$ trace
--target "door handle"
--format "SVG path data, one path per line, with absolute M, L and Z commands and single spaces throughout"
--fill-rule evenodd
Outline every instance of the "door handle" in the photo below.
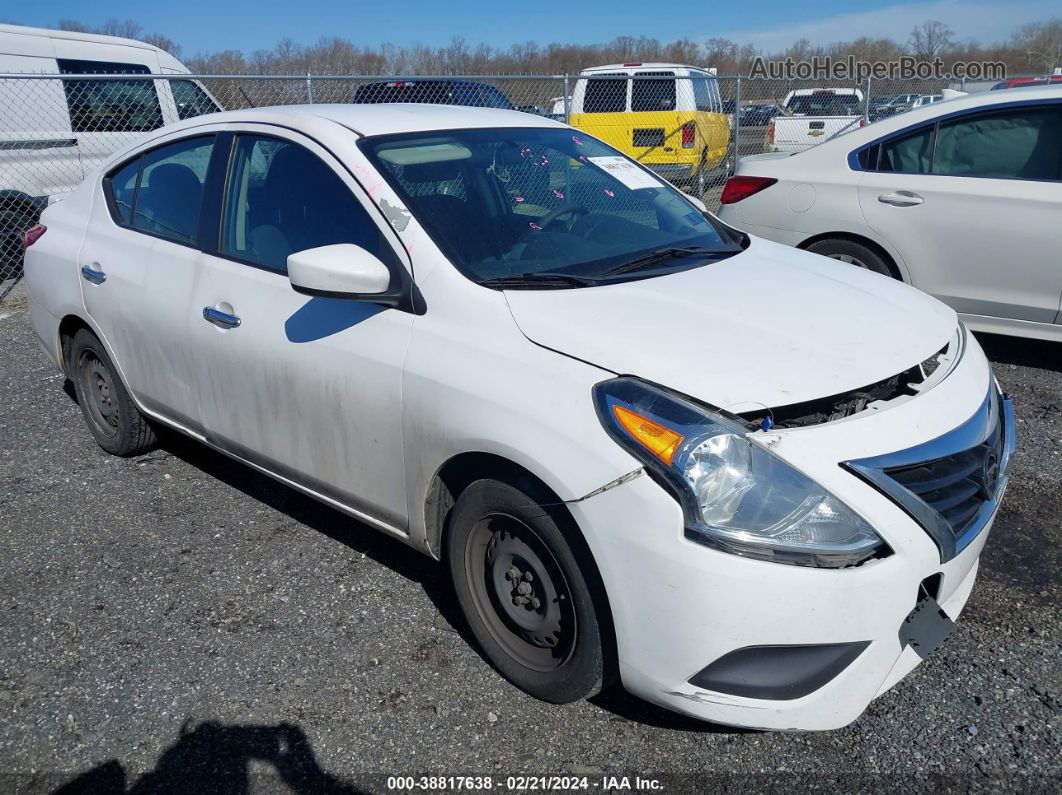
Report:
M 204 319 L 218 327 L 227 329 L 238 328 L 241 324 L 241 319 L 237 316 L 224 312 L 212 307 L 204 307 L 202 313 Z
M 106 274 L 101 270 L 97 270 L 90 266 L 83 266 L 81 269 L 81 273 L 83 278 L 91 283 L 99 285 L 106 281 Z M 98 267 L 98 263 L 93 263 L 97 267 Z
M 877 201 L 899 207 L 915 206 L 923 203 L 923 199 L 916 194 L 908 191 L 897 191 L 892 193 L 879 195 Z

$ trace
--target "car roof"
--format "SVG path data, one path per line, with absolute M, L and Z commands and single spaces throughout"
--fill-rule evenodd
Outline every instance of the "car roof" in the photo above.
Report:
M 468 128 L 517 127 L 564 127 L 565 125 L 544 117 L 512 110 L 446 105 L 406 103 L 384 103 L 380 104 L 324 104 L 279 106 L 228 111 L 196 117 L 168 129 L 173 129 L 200 126 L 207 123 L 258 123 L 297 126 L 308 131 L 319 124 L 333 122 L 364 136 L 411 132 L 439 131 Z

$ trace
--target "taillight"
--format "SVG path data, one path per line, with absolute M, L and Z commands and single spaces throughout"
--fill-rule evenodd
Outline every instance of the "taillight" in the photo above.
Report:
M 768 144 L 773 145 L 775 140 L 775 120 L 772 118 L 769 122 L 768 126 L 767 135 L 767 140 Z
M 861 119 L 860 118 L 859 127 L 861 128 L 865 127 L 867 122 L 865 118 Z
M 23 246 L 27 249 L 31 246 L 47 231 L 47 227 L 41 224 L 37 224 L 23 232 Z
M 682 148 L 690 148 L 694 147 L 696 140 L 696 122 L 688 122 L 681 127 L 681 142 Z
M 776 178 L 771 178 L 748 176 L 733 176 L 728 179 L 721 194 L 720 204 L 733 204 L 761 191 L 777 182 Z

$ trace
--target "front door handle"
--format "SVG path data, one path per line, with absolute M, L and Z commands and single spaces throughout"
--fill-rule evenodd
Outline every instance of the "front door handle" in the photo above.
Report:
M 202 313 L 204 319 L 218 327 L 227 329 L 238 328 L 241 324 L 241 319 L 236 315 L 224 312 L 213 307 L 204 307 Z
M 891 193 L 877 196 L 879 202 L 899 207 L 915 206 L 923 203 L 923 199 L 916 194 L 908 191 L 898 191 Z
M 81 269 L 81 273 L 83 278 L 91 283 L 99 285 L 106 281 L 106 274 L 101 270 L 97 270 L 91 266 L 83 266 Z M 99 267 L 97 263 L 92 263 L 97 267 Z

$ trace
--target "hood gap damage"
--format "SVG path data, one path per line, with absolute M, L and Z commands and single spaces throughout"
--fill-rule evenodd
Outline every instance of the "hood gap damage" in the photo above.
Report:
M 916 395 L 929 389 L 945 377 L 959 359 L 965 334 L 959 333 L 952 341 L 930 357 L 898 374 L 854 390 L 818 399 L 767 409 L 766 415 L 762 409 L 742 413 L 738 415 L 761 429 L 788 429 L 806 427 L 838 421 L 855 415 L 869 408 L 881 408 L 895 400 Z

